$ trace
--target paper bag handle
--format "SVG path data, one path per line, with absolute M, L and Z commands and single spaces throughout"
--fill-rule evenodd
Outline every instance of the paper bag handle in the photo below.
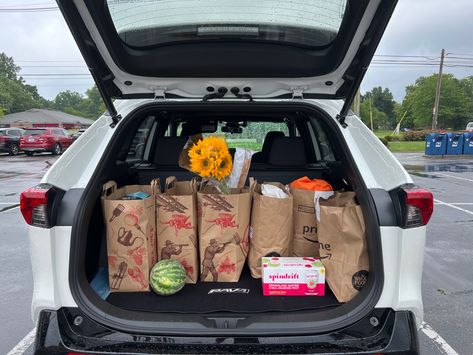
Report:
M 117 187 L 117 185 L 115 181 L 111 180 L 102 185 L 102 196 L 108 196 L 115 192 Z
M 151 186 L 151 190 L 154 196 L 155 195 L 161 193 L 161 189 L 160 180 L 159 178 L 156 178 L 152 180 L 150 184 Z
M 166 192 L 170 189 L 174 187 L 175 183 L 177 182 L 177 178 L 174 176 L 169 176 L 171 177 L 167 177 L 165 181 L 165 192 Z

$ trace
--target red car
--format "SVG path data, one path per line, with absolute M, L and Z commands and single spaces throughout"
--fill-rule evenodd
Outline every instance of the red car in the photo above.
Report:
M 20 140 L 20 149 L 24 151 L 28 155 L 32 155 L 36 152 L 50 152 L 54 155 L 59 155 L 73 143 L 73 139 L 63 128 L 37 128 L 33 129 L 26 129 Z

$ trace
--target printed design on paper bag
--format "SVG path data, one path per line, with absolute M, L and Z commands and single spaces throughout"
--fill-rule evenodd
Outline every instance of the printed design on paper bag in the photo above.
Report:
M 357 272 L 352 276 L 352 286 L 358 291 L 360 291 L 365 285 L 367 281 L 369 272 L 365 270 L 361 270 Z
M 217 218 L 213 220 L 209 220 L 205 221 L 212 224 L 209 227 L 206 232 L 211 228 L 214 226 L 219 226 L 222 234 L 225 228 L 239 228 L 239 224 L 236 223 L 234 219 L 235 219 L 235 214 L 225 213 L 219 213 Z
M 134 282 L 139 284 L 141 289 L 143 290 L 147 288 L 147 284 L 145 280 L 143 272 L 136 266 L 131 269 L 128 269 L 128 273 L 132 280 Z
M 110 219 L 109 218 L 109 222 L 111 222 L 116 218 L 121 215 L 125 208 L 122 204 L 118 204 L 114 209 L 112 212 L 112 215 Z
M 234 207 L 229 203 L 227 201 L 222 195 L 212 195 L 203 194 L 202 199 L 206 201 L 201 204 L 206 207 L 210 207 L 212 210 L 219 211 L 231 212 Z
M 194 267 L 188 263 L 187 259 L 184 258 L 181 260 L 180 261 L 182 265 L 186 271 L 186 273 L 191 279 L 191 275 L 192 277 L 194 271 Z
M 297 206 L 297 211 L 300 212 L 310 214 L 315 214 L 315 207 L 300 205 Z
M 140 216 L 142 212 L 142 208 L 138 208 L 133 210 L 139 211 L 139 213 L 133 212 L 127 213 L 124 218 L 125 223 L 126 225 L 134 227 L 144 235 L 146 235 L 139 224 L 139 216 Z
M 118 266 L 118 268 L 112 277 L 112 282 L 110 286 L 112 290 L 119 290 L 124 277 L 125 277 L 127 269 L 128 269 L 128 265 L 126 262 L 122 261 Z
M 205 281 L 207 277 L 209 272 L 212 274 L 213 282 L 217 282 L 218 278 L 218 274 L 215 266 L 213 260 L 216 254 L 222 253 L 225 249 L 226 245 L 232 243 L 230 242 L 224 243 L 220 242 L 215 239 L 211 239 L 209 243 L 204 252 L 204 257 L 202 263 L 201 281 Z
M 135 241 L 139 241 L 142 243 L 137 247 L 141 247 L 144 243 L 144 240 L 140 237 L 133 237 L 133 235 L 131 231 L 130 230 L 126 230 L 124 227 L 120 227 L 118 231 L 117 242 L 123 245 L 123 246 L 130 247 L 134 245 Z
M 157 207 L 163 208 L 165 212 L 170 212 L 185 213 L 185 212 L 188 208 L 184 205 L 180 203 L 177 199 L 171 196 L 165 195 L 157 195 L 156 197 Z
M 236 272 L 236 264 L 231 262 L 231 261 L 227 255 L 223 262 L 219 265 L 218 273 L 225 273 L 230 274 Z
M 168 221 L 160 222 L 161 224 L 165 224 L 174 228 L 176 236 L 178 235 L 179 230 L 184 229 L 191 229 L 193 228 L 192 224 L 188 221 L 190 217 L 191 216 L 180 214 L 173 214 L 170 220 Z
M 187 246 L 190 244 L 176 244 L 169 240 L 166 240 L 165 245 L 161 250 L 161 260 L 167 259 L 171 259 L 172 255 L 177 255 L 181 254 L 183 246 Z
M 139 247 L 137 248 L 131 249 L 127 251 L 127 255 L 131 258 L 132 258 L 135 263 L 135 264 L 140 266 L 142 265 L 144 260 L 147 256 L 146 249 L 143 247 Z

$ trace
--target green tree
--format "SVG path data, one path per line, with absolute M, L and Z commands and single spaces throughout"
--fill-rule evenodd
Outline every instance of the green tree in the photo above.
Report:
M 57 94 L 54 100 L 54 105 L 55 109 L 62 111 L 67 107 L 77 109 L 82 102 L 83 100 L 82 94 L 68 90 L 67 90 Z
M 385 122 L 381 122 L 384 128 L 394 128 L 397 122 L 396 115 L 396 103 L 393 97 L 392 93 L 389 88 L 384 88 L 384 89 L 380 86 L 372 88 L 372 90 L 364 94 L 361 99 L 362 102 L 367 101 L 368 97 L 372 99 L 371 105 L 379 111 L 385 114 L 386 118 Z
M 8 57 L 4 52 L 0 53 L 0 75 L 10 80 L 18 80 L 18 73 L 21 68 L 15 64 L 13 59 L 12 57 Z
M 438 117 L 438 128 L 444 128 L 459 129 L 464 127 L 467 121 L 470 120 L 473 114 L 472 109 L 472 92 L 470 84 L 470 79 L 464 79 L 460 80 L 456 78 L 451 74 L 444 74 L 442 77 L 442 83 Z M 403 101 L 402 108 L 408 112 L 406 116 L 406 123 L 411 122 L 414 128 L 430 128 L 432 123 L 432 113 L 434 105 L 437 77 L 437 73 L 427 77 L 421 77 L 416 80 L 415 84 L 406 87 L 406 95 Z
M 360 111 L 361 119 L 371 130 L 371 114 L 373 119 L 373 130 L 392 128 L 387 126 L 391 125 L 390 124 L 387 115 L 372 104 L 370 105 L 370 99 L 368 94 L 360 105 Z

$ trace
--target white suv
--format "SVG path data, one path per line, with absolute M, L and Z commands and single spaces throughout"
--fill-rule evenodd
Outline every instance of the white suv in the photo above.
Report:
M 41 184 L 22 193 L 21 210 L 29 226 L 34 281 L 32 313 L 37 324 L 36 353 L 66 354 L 71 353 L 224 353 L 418 353 L 417 329 L 423 318 L 421 284 L 426 226 L 433 211 L 432 193 L 414 186 L 408 174 L 381 142 L 348 109 L 394 9 L 395 0 L 281 1 L 277 0 L 243 1 L 57 0 L 61 10 L 101 92 L 109 113 L 102 116 L 61 156 L 44 177 Z M 302 176 L 327 179 L 335 188 L 355 191 L 363 212 L 369 253 L 370 271 L 366 285 L 354 299 L 343 304 L 324 298 L 263 298 L 259 283 L 241 279 L 242 284 L 226 284 L 222 287 L 236 292 L 203 292 L 203 284 L 189 285 L 189 292 L 158 300 L 153 293 L 103 293 L 93 282 L 107 267 L 104 226 L 100 203 L 101 185 L 112 178 L 119 184 L 148 184 L 152 178 L 174 176 L 184 180 L 192 175 L 178 166 L 177 157 L 189 135 L 221 129 L 242 136 L 254 125 L 269 128 L 261 134 L 267 138 L 251 165 L 250 174 L 260 181 L 289 182 Z M 238 292 L 239 286 L 249 291 Z

